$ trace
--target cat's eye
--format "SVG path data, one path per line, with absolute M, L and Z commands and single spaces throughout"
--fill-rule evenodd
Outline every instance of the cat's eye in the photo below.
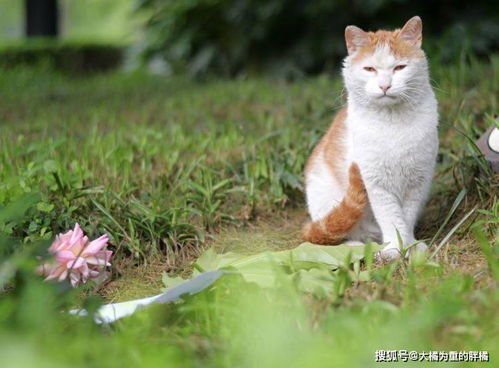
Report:
M 397 65 L 396 67 L 395 65 L 394 71 L 398 71 L 402 70 L 407 66 L 405 65 Z
M 377 70 L 373 67 L 372 67 L 366 66 L 368 67 L 364 67 L 363 69 L 369 72 L 374 72 Z

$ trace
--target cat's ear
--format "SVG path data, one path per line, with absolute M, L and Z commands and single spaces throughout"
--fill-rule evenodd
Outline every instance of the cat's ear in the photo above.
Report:
M 409 42 L 413 45 L 417 47 L 421 47 L 422 41 L 422 21 L 419 16 L 415 16 L 406 22 L 403 28 L 399 31 L 398 37 L 404 40 Z
M 359 48 L 363 46 L 367 42 L 368 38 L 367 33 L 358 27 L 351 25 L 346 27 L 345 32 L 345 39 L 348 52 L 349 55 L 355 52 Z

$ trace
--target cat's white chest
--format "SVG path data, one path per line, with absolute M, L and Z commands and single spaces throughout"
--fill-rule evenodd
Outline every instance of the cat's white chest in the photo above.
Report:
M 407 188 L 424 180 L 433 167 L 438 145 L 438 141 L 436 129 L 436 117 L 422 113 L 400 118 L 391 121 L 382 116 L 371 116 L 351 114 L 348 123 L 350 134 L 352 160 L 358 163 L 364 178 L 368 182 L 375 183 L 392 191 L 403 194 Z

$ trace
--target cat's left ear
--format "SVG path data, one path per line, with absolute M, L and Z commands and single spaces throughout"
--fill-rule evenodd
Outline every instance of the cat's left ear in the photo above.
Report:
M 368 39 L 367 33 L 358 27 L 351 25 L 346 27 L 345 32 L 345 39 L 347 47 L 348 53 L 349 55 L 354 53 L 360 48 L 364 46 Z
M 415 16 L 408 20 L 404 26 L 400 31 L 398 37 L 409 42 L 413 45 L 417 47 L 421 47 L 422 41 L 422 21 L 419 16 Z

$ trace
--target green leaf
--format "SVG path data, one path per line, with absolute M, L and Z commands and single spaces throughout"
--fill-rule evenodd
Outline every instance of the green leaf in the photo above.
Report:
M 43 168 L 46 173 L 53 173 L 58 171 L 58 165 L 56 161 L 52 160 L 46 160 L 43 164 Z
M 325 264 L 336 268 L 344 263 L 347 258 L 351 255 L 351 262 L 363 259 L 364 255 L 365 246 L 350 246 L 346 245 L 330 246 L 325 246 L 308 243 L 303 243 L 298 247 L 287 252 L 292 252 L 293 259 L 294 261 L 309 262 L 319 264 Z M 382 249 L 382 245 L 372 243 L 372 251 L 375 252 Z
M 175 277 L 170 276 L 165 272 L 163 272 L 162 277 L 162 281 L 165 287 L 164 291 L 165 290 L 170 288 L 181 284 L 186 281 L 186 280 L 179 276 L 173 276 Z
M 4 207 L 0 207 L 0 222 L 16 221 L 23 217 L 26 211 L 36 203 L 40 202 L 41 196 L 37 193 L 31 193 L 23 196 L 10 203 Z
M 221 257 L 217 255 L 214 249 L 210 248 L 204 252 L 198 259 L 195 264 L 197 270 L 198 268 L 203 272 L 215 270 L 219 268 L 219 260 Z
M 325 269 L 321 269 L 315 268 L 316 269 L 304 270 L 299 270 L 296 274 L 295 279 L 298 290 L 305 292 L 311 293 L 317 296 L 321 297 L 325 297 L 331 295 L 333 291 L 332 285 L 336 280 L 335 274 Z
M 237 268 L 233 268 L 233 270 L 240 274 L 244 279 L 245 281 L 255 283 L 262 287 L 268 288 L 277 286 L 277 282 L 282 276 L 286 276 L 283 270 L 279 268 L 279 264 L 274 261 L 270 260 L 261 260 L 258 262 L 254 262 L 243 265 L 241 265 Z M 231 267 L 225 269 L 231 270 Z
M 216 254 L 212 247 L 202 254 L 194 265 L 194 274 L 222 269 L 238 272 L 247 282 L 253 282 L 263 287 L 273 287 L 282 273 L 297 280 L 299 289 L 303 291 L 312 292 L 322 295 L 328 290 L 332 290 L 331 282 L 336 279 L 330 273 L 342 265 L 358 262 L 369 252 L 375 252 L 381 249 L 383 245 L 373 244 L 367 248 L 363 246 L 349 246 L 345 245 L 333 246 L 324 246 L 307 243 L 303 243 L 295 249 L 280 251 L 259 253 L 254 255 L 243 255 L 235 253 Z M 367 279 L 369 274 L 358 275 L 360 280 Z
M 49 203 L 41 202 L 40 201 L 37 205 L 37 209 L 42 212 L 48 213 L 52 211 L 54 209 L 54 205 Z

